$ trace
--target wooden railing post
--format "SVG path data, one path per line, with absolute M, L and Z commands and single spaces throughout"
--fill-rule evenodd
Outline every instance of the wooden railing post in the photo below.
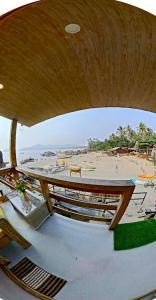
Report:
M 17 166 L 16 149 L 16 140 L 17 124 L 17 120 L 13 119 L 11 124 L 10 135 L 10 159 L 11 167 L 14 168 L 13 172 L 15 181 L 17 181 L 19 179 L 19 175 L 17 171 L 15 169 L 16 165 Z
M 121 195 L 121 197 L 120 201 L 118 205 L 118 207 L 114 215 L 110 225 L 109 228 L 109 229 L 113 229 L 117 226 L 123 215 L 131 199 L 133 191 L 134 191 L 134 186 L 132 186 L 132 187 L 124 191 L 123 195 Z
M 17 120 L 12 120 L 10 134 L 10 159 L 11 167 L 15 167 L 17 166 L 16 151 L 16 134 L 17 124 Z
M 48 183 L 46 181 L 42 180 L 40 180 L 41 190 L 43 194 L 43 196 L 47 204 L 48 209 L 51 214 L 53 213 L 51 199 L 49 192 Z
M 13 179 L 17 182 L 19 179 L 19 174 L 14 167 L 13 172 L 14 179 L 13 177 Z

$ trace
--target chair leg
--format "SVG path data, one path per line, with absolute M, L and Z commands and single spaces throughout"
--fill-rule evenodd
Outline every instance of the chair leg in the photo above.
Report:
M 0 265 L 8 265 L 10 262 L 10 260 L 4 257 L 0 256 Z

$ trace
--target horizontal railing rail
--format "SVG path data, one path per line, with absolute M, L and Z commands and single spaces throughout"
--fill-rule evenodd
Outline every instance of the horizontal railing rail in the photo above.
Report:
M 147 195 L 147 192 L 135 192 L 134 194 L 133 192 L 133 197 L 130 199 L 135 202 L 136 201 L 141 201 L 141 206 L 143 204 Z
M 93 209 L 111 210 L 116 210 L 118 206 L 116 203 L 116 205 L 114 204 L 107 204 L 92 202 L 80 201 L 77 199 L 73 199 L 73 198 L 62 195 L 52 192 L 50 192 L 51 197 L 56 200 L 59 201 L 60 201 L 71 204 L 72 205 L 90 208 Z
M 56 212 L 77 219 L 87 221 L 91 220 L 109 223 L 109 229 L 114 229 L 121 219 L 128 205 L 133 193 L 135 186 L 130 180 L 103 180 L 67 177 L 63 176 L 58 176 L 48 177 L 47 175 L 43 175 L 39 173 L 31 172 L 29 170 L 17 167 L 0 170 L 0 181 L 5 184 L 7 184 L 11 188 L 15 188 L 15 181 L 21 174 L 36 181 L 33 184 L 25 180 L 28 189 L 34 190 L 42 194 L 47 204 L 49 210 L 51 214 L 55 211 Z M 80 192 L 87 193 L 88 199 L 79 197 L 77 196 Z M 111 195 L 111 201 L 115 196 L 115 202 L 109 203 L 108 200 L 107 194 Z M 96 196 L 97 194 L 98 199 L 101 195 L 101 201 L 97 200 Z M 7 174 L 11 174 L 8 180 L 7 178 Z M 63 189 L 64 191 L 59 192 L 58 189 Z M 13 182 L 10 182 L 11 178 L 13 178 Z M 69 192 L 72 191 L 72 196 Z M 102 197 L 102 194 L 106 196 Z M 105 202 L 106 197 L 107 201 Z
M 6 175 L 11 172 L 14 172 L 15 170 L 15 168 L 11 167 L 6 168 L 8 167 L 4 168 L 1 168 L 0 171 L 0 176 L 2 176 Z
M 15 180 L 15 177 L 17 180 L 17 175 L 16 177 L 17 172 L 15 169 L 16 168 L 10 167 L 6 168 L 4 168 L 0 169 L 0 182 L 4 184 L 10 188 L 13 189 L 14 187 L 13 180 Z
M 98 216 L 88 215 L 83 212 L 83 213 L 75 211 L 71 209 L 70 210 L 65 207 L 59 207 L 54 205 L 53 208 L 54 211 L 58 213 L 62 214 L 66 216 L 70 216 L 69 217 L 83 221 L 91 221 L 89 220 L 100 222 L 104 222 L 109 225 L 112 219 L 112 218 L 108 216 L 109 217 L 105 216 L 107 217 L 100 216 L 102 217 Z
M 48 175 L 43 175 L 39 173 L 31 172 L 26 169 L 22 169 L 17 167 L 16 170 L 21 173 L 29 177 L 42 181 L 46 182 L 50 184 L 66 188 L 74 189 L 76 190 L 88 192 L 104 193 L 104 191 L 108 193 L 109 194 L 113 193 L 114 194 L 120 194 L 127 190 L 128 189 L 130 189 L 135 186 L 132 182 L 131 180 L 111 180 L 91 179 L 81 178 L 62 176 L 58 176 L 48 177 Z

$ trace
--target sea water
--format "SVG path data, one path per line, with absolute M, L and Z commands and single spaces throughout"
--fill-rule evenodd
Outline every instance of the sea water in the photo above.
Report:
M 51 149 L 33 150 L 27 150 L 21 151 L 23 150 L 17 150 L 17 162 L 19 163 L 23 160 L 30 158 L 30 157 L 36 159 L 34 160 L 39 160 L 56 159 L 57 157 L 58 152 L 59 153 L 63 153 L 64 151 L 77 150 L 82 150 L 82 148 L 76 148 L 62 149 L 58 148 L 60 149 Z M 3 161 L 6 162 L 10 162 L 9 153 L 9 151 L 2 151 L 3 153 Z M 52 151 L 50 152 L 56 153 L 56 156 L 44 157 L 41 154 L 48 151 Z

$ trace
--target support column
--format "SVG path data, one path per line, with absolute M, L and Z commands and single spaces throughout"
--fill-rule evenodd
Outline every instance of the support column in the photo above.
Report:
M 16 151 L 16 134 L 17 124 L 17 120 L 13 119 L 15 120 L 12 120 L 10 134 L 10 159 L 11 167 L 15 167 L 17 166 Z

